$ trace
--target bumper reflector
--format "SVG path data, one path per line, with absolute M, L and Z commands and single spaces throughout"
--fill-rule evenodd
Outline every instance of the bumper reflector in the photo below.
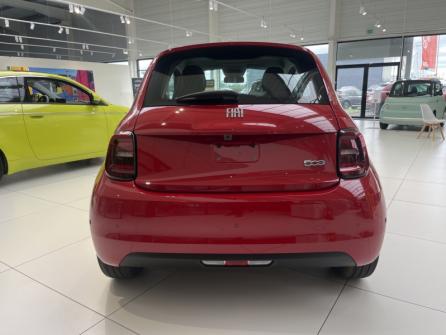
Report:
M 200 261 L 206 266 L 233 266 L 237 267 L 248 266 L 268 266 L 272 264 L 272 260 L 204 260 Z

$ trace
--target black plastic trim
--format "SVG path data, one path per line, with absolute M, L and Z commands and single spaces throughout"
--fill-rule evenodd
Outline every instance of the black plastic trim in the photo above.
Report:
M 356 263 L 350 255 L 340 252 L 325 252 L 321 253 L 304 253 L 282 254 L 179 254 L 173 253 L 169 254 L 163 253 L 132 253 L 126 256 L 119 266 L 142 267 L 185 266 L 189 267 L 198 266 L 203 266 L 201 263 L 202 260 L 273 260 L 273 265 L 293 265 L 323 267 L 333 267 L 356 266 Z

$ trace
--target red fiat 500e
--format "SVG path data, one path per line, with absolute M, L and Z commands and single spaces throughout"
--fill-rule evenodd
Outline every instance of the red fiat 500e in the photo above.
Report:
M 133 277 L 144 267 L 171 261 L 201 264 L 205 266 L 263 266 L 288 262 L 321 265 L 335 268 L 343 277 L 358 278 L 369 276 L 375 269 L 383 239 L 386 219 L 384 196 L 375 170 L 369 160 L 364 140 L 354 123 L 341 107 L 324 68 L 314 54 L 302 47 L 271 43 L 230 42 L 188 46 L 167 50 L 155 58 L 147 72 L 131 110 L 118 127 L 110 143 L 105 163 L 96 180 L 91 203 L 90 219 L 92 235 L 101 269 L 108 276 L 116 278 Z

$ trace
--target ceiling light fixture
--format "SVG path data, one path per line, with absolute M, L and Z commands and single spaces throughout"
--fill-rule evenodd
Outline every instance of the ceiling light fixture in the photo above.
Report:
M 125 23 L 129 25 L 131 22 L 129 17 L 127 16 L 125 16 Z
M 19 36 L 18 39 L 19 42 L 22 43 L 23 43 L 23 40 L 21 36 Z
M 218 11 L 218 2 L 215 0 L 209 0 L 209 10 L 212 11 L 216 11 L 214 12 Z
M 84 15 L 84 14 L 86 10 L 84 6 L 81 6 L 80 9 L 80 15 Z
M 384 26 L 382 29 L 382 32 L 386 32 L 387 30 Z
M 59 28 L 58 33 L 61 34 L 62 34 L 63 30 L 64 30 L 63 27 L 59 26 Z
M 71 2 L 69 5 L 69 13 L 74 13 L 74 6 Z
M 301 41 L 304 41 L 304 37 L 302 35 L 300 38 Z
M 123 49 L 123 54 L 127 55 L 128 54 L 128 50 L 127 49 Z
M 140 51 L 139 56 L 140 57 L 142 57 L 142 53 Z
M 186 33 L 186 37 L 191 37 L 193 35 L 192 31 L 188 31 L 188 30 L 184 33 Z
M 121 15 L 120 18 L 121 23 L 124 24 L 125 24 L 125 19 L 123 15 Z
M 15 36 L 15 42 L 18 43 L 19 41 L 19 40 L 18 36 Z
M 65 32 L 68 36 L 70 32 L 70 31 L 68 27 L 65 28 Z
M 363 16 L 367 15 L 367 12 L 364 6 L 362 5 L 361 5 L 359 10 L 359 14 Z
M 374 25 L 376 28 L 380 28 L 382 26 L 379 20 L 378 19 Z
M 22 43 L 20 46 L 21 50 L 24 50 L 24 45 Z
M 6 19 L 4 21 L 6 29 L 7 28 L 10 26 L 9 21 L 10 20 Z
M 268 28 L 267 22 L 266 21 L 264 17 L 262 17 L 260 25 L 260 27 L 265 29 Z
M 83 50 L 81 48 L 80 53 L 82 56 L 83 54 Z
M 35 23 L 31 22 L 30 25 L 30 30 L 34 30 L 35 28 Z
M 295 33 L 290 33 L 289 36 L 294 39 L 297 37 Z

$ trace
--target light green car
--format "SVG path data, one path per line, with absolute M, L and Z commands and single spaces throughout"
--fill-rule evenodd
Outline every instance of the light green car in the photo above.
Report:
M 104 156 L 106 151 L 109 140 L 119 122 L 128 111 L 127 107 L 113 105 L 108 103 L 94 92 L 81 84 L 66 77 L 49 74 L 26 72 L 0 72 L 0 176 L 28 169 L 50 165 Z
M 380 112 L 380 125 L 381 129 L 386 129 L 391 124 L 404 125 L 423 126 L 423 121 L 420 106 L 420 104 L 428 104 L 438 119 L 444 119 L 446 104 L 443 94 L 441 81 L 434 79 L 427 80 L 410 80 L 396 81 L 393 85 L 391 90 Z

